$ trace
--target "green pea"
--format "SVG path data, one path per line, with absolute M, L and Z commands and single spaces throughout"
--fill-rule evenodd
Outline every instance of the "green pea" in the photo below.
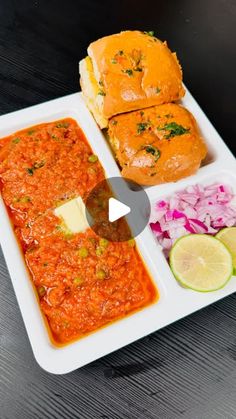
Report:
M 97 171 L 96 168 L 92 167 L 89 167 L 87 170 L 88 173 L 92 175 L 96 174 Z
M 104 249 L 101 247 L 97 247 L 96 251 L 96 255 L 99 257 L 100 255 L 101 257 L 104 252 Z
M 107 239 L 103 238 L 102 237 L 99 241 L 99 245 L 102 247 L 106 247 L 105 248 L 108 246 L 109 242 Z
M 86 258 L 87 257 L 89 253 L 87 248 L 85 247 L 81 247 L 78 251 L 78 255 L 82 258 Z
M 46 290 L 44 286 L 41 286 L 37 288 L 37 291 L 40 298 L 41 298 L 46 294 Z
M 27 196 L 23 197 L 20 199 L 21 204 L 22 203 L 27 203 L 31 201 L 31 198 Z
M 73 283 L 76 285 L 81 285 L 83 283 L 83 279 L 80 277 L 76 277 L 75 279 L 74 277 Z
M 132 237 L 132 239 L 128 240 L 128 245 L 131 247 L 135 247 L 135 241 Z
M 92 154 L 92 156 L 91 154 L 88 158 L 88 160 L 90 163 L 94 163 L 98 161 L 98 159 L 97 155 Z
M 74 236 L 73 233 L 72 233 L 68 231 L 63 231 L 64 238 L 67 240 L 71 240 Z
M 97 278 L 103 280 L 106 276 L 106 272 L 102 269 L 101 269 L 97 271 L 96 276 Z

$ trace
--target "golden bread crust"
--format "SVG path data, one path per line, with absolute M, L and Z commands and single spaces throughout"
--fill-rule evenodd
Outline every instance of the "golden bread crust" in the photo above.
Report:
M 177 100 L 184 95 L 184 89 L 182 85 L 182 71 L 175 53 L 173 55 L 165 43 L 154 37 L 139 31 L 126 31 L 118 34 L 111 35 L 100 39 L 90 44 L 88 48 L 88 54 L 91 59 L 95 78 L 103 93 L 104 93 L 103 102 L 100 108 L 103 117 L 108 119 L 117 114 Z
M 205 157 L 207 153 L 206 147 L 199 133 L 196 122 L 192 114 L 184 108 L 176 104 L 170 103 L 124 114 L 113 117 L 109 122 L 109 139 L 118 161 L 122 169 L 123 176 L 143 185 L 154 185 L 168 182 L 172 182 L 193 174 L 197 171 L 200 166 L 201 162 Z

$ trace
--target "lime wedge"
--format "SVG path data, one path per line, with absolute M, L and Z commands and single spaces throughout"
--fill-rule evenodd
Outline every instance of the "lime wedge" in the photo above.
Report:
M 197 291 L 206 292 L 217 290 L 223 287 L 231 277 L 233 273 L 233 266 L 232 257 L 228 249 L 222 242 L 211 236 L 202 234 L 190 234 L 177 240 L 170 253 L 170 265 L 174 275 L 179 282 L 184 286 Z
M 232 255 L 233 261 L 234 273 L 236 270 L 236 227 L 228 227 L 230 228 L 225 228 L 220 231 L 215 237 L 225 244 Z

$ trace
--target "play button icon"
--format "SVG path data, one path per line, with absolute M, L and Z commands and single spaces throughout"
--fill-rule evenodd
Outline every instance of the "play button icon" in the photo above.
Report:
M 119 177 L 112 177 L 98 183 L 90 192 L 85 202 L 87 220 L 90 226 L 98 236 L 105 238 L 110 241 L 117 242 L 130 240 L 130 239 L 139 235 L 149 222 L 150 212 L 150 203 L 147 195 L 144 189 L 139 185 L 130 180 Z
M 112 198 L 109 198 L 109 204 L 108 208 L 109 214 L 108 213 L 109 222 L 113 222 L 130 213 L 131 210 L 130 207 L 114 198 L 110 197 Z

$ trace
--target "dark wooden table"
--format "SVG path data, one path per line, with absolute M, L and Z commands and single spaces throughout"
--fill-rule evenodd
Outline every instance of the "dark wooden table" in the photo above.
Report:
M 0 255 L 0 419 L 49 419 L 53 418 L 106 419 L 168 419 L 177 418 L 190 419 L 201 418 L 205 419 L 236 418 L 236 296 L 232 295 L 226 299 L 87 366 L 65 376 L 53 376 L 44 371 L 35 363 L 2 254 Z M 78 91 L 78 62 L 86 53 L 86 47 L 93 39 L 128 28 L 155 31 L 161 39 L 167 39 L 171 48 L 177 51 L 184 70 L 184 81 L 234 153 L 236 151 L 236 114 L 235 109 L 236 79 L 236 58 L 235 51 L 236 29 L 236 0 L 173 0 L 135 1 L 121 0 L 117 2 L 88 0 L 0 0 L 0 114 L 5 113 Z

